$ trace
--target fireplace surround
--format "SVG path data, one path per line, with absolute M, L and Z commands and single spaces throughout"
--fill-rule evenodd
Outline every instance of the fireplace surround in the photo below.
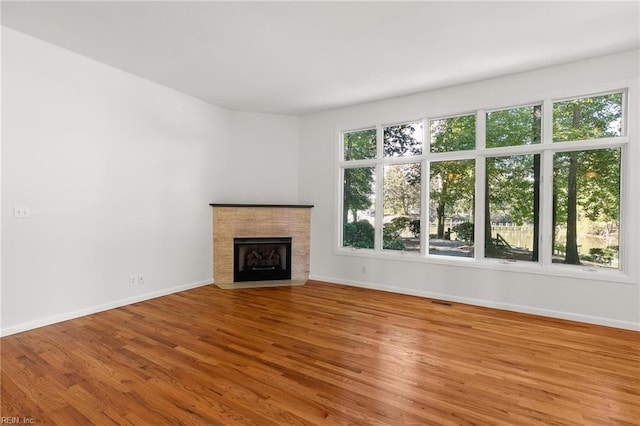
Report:
M 308 281 L 310 257 L 310 225 L 312 205 L 247 204 L 226 204 L 216 203 L 211 205 L 213 216 L 213 271 L 214 283 L 221 288 L 239 288 L 255 286 L 288 285 L 301 285 Z M 260 241 L 264 239 L 280 239 L 290 237 L 291 245 L 288 253 L 278 251 L 278 262 L 285 261 L 285 266 L 290 266 L 290 275 L 285 276 L 274 273 L 271 277 L 263 275 L 255 279 L 235 271 L 236 241 Z M 270 268 L 275 265 L 266 264 L 258 267 Z M 270 248 L 266 254 L 267 258 L 271 252 Z M 271 263 L 277 262 L 272 256 Z M 245 253 L 243 262 L 247 262 Z M 258 256 L 265 256 L 258 251 Z M 278 268 L 282 270 L 282 263 Z

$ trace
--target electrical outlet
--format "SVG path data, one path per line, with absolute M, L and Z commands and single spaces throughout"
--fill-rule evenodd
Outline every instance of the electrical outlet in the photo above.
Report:
M 31 216 L 29 207 L 21 206 L 14 206 L 14 218 L 28 218 Z
M 137 286 L 139 282 L 138 278 L 139 277 L 135 275 L 131 275 L 129 279 L 129 285 L 132 286 Z
M 361 273 L 363 273 L 363 274 L 367 272 L 366 267 L 365 265 L 362 265 L 361 269 Z
M 145 284 L 145 280 L 144 275 L 138 275 L 137 278 L 138 285 L 140 286 Z

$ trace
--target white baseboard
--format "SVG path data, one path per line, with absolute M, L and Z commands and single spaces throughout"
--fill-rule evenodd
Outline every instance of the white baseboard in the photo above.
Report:
M 457 296 L 426 291 L 381 285 L 373 283 L 351 280 L 347 280 L 331 277 L 311 275 L 309 279 L 314 280 L 385 291 L 396 293 L 418 296 L 485 307 L 555 318 L 611 327 L 636 331 L 640 331 L 640 323 L 633 322 L 566 312 L 506 303 L 482 299 L 477 299 Z
M 51 316 L 0 329 L 0 337 L 8 336 L 14 334 L 72 319 L 128 305 L 187 290 L 214 283 L 212 279 L 208 279 L 187 284 L 142 294 L 136 296 L 118 300 L 111 302 L 61 314 Z
M 314 280 L 398 293 L 443 300 L 511 311 L 569 320 L 630 330 L 640 331 L 640 323 L 612 319 L 573 313 L 505 303 L 480 299 L 475 299 L 419 290 L 388 286 L 365 282 L 313 275 L 308 278 Z M 0 329 L 0 337 L 7 336 L 64 321 L 120 307 L 214 283 L 212 279 L 207 279 L 158 291 L 146 293 L 140 295 L 57 315 L 46 317 L 20 324 Z

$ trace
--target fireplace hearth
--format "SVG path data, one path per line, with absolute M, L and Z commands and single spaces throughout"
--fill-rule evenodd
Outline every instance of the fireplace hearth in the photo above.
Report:
M 234 238 L 234 282 L 277 280 L 291 280 L 291 246 L 292 238 L 288 237 L 253 237 L 251 238 Z

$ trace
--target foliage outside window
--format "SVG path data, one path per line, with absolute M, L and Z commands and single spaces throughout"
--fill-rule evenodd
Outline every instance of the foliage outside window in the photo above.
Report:
M 369 129 L 345 133 L 343 140 L 343 152 L 344 160 L 348 161 L 353 160 L 359 160 L 372 159 L 376 157 L 376 128 L 372 129 Z
M 538 144 L 541 142 L 541 104 L 536 106 L 515 108 L 486 113 L 486 145 L 488 148 L 499 147 Z
M 343 197 L 343 245 L 358 248 L 374 248 L 375 218 L 373 211 L 373 199 L 375 188 L 375 168 L 371 167 L 363 167 L 361 168 L 349 168 L 344 170 Z
M 420 219 L 421 193 L 421 166 L 419 162 L 409 164 L 400 164 L 388 165 L 384 167 L 384 183 L 383 187 L 384 203 L 383 249 L 394 250 L 402 250 L 420 252 Z
M 486 173 L 487 177 L 485 211 L 485 257 L 494 258 L 528 261 L 537 261 L 539 257 L 538 247 L 539 223 L 538 204 L 540 164 L 539 154 L 498 157 L 491 157 L 486 159 Z
M 597 139 L 609 137 L 617 137 L 622 135 L 622 93 L 615 93 L 606 95 L 553 103 L 553 138 L 555 142 Z
M 560 263 L 615 268 L 619 268 L 620 185 L 621 148 L 596 150 L 580 150 L 568 152 L 558 152 L 554 154 L 553 199 L 553 262 Z M 623 133 L 622 128 L 623 111 L 622 92 L 553 103 L 553 128 L 554 142 L 560 142 L 620 137 Z
M 553 262 L 617 268 L 619 261 L 619 243 L 620 167 L 621 149 L 611 149 L 565 152 L 555 153 L 554 158 L 553 232 Z
M 430 147 L 432 153 L 472 150 L 475 148 L 475 139 L 476 115 L 461 116 L 434 120 L 430 121 L 431 140 Z
M 422 154 L 423 146 L 423 126 L 421 121 L 412 123 L 388 126 L 383 129 L 383 152 L 385 157 L 400 157 L 412 155 L 418 155 Z
M 428 150 L 424 148 L 422 121 L 417 121 L 343 133 L 343 246 L 367 248 L 377 251 L 423 251 L 423 256 L 446 256 L 475 257 L 479 252 L 485 258 L 532 263 L 580 265 L 590 270 L 595 268 L 620 269 L 621 199 L 620 185 L 624 146 L 629 142 L 624 129 L 624 91 L 609 94 L 543 103 L 429 120 Z M 379 212 L 375 208 L 375 199 L 384 204 Z M 553 130 L 543 138 L 542 128 Z M 479 238 L 483 238 L 480 248 L 474 245 Z M 381 181 L 375 182 L 376 170 Z M 485 118 L 477 124 L 476 116 Z M 553 112 L 544 117 L 543 110 Z
M 457 160 L 453 161 L 432 162 L 430 169 L 430 209 L 429 232 L 429 254 L 468 257 L 474 257 L 473 247 L 474 237 L 473 227 L 474 219 L 474 202 L 475 160 Z

